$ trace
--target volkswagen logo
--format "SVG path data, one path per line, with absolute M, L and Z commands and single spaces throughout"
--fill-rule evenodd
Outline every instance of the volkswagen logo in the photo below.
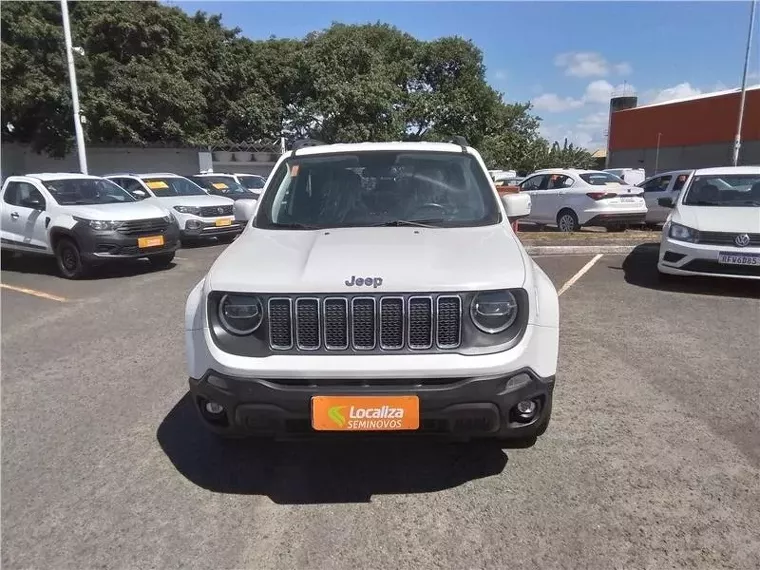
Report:
M 746 234 L 741 234 L 735 237 L 735 244 L 739 247 L 745 247 L 750 244 L 750 239 L 749 235 L 745 233 Z
M 218 215 L 219 214 L 223 214 L 224 210 L 222 207 L 221 207 L 217 208 Z

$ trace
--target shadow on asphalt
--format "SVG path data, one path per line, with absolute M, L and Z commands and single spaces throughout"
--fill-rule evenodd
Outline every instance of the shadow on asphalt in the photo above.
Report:
M 626 282 L 641 287 L 657 290 L 685 293 L 732 297 L 760 298 L 760 282 L 748 280 L 731 278 L 688 276 L 678 276 L 662 279 L 657 269 L 659 249 L 651 244 L 642 244 L 634 249 L 625 259 L 622 265 Z
M 166 267 L 156 267 L 143 258 L 137 260 L 121 260 L 108 263 L 92 268 L 83 280 L 94 280 L 120 278 L 136 276 L 170 270 L 177 264 L 173 263 Z M 2 263 L 2 269 L 13 272 L 28 274 L 44 275 L 63 278 L 58 270 L 56 262 L 52 257 L 27 255 L 14 257 Z
M 413 439 L 383 438 L 352 440 L 274 442 L 243 439 L 239 440 L 222 440 L 207 431 L 193 408 L 190 395 L 186 394 L 166 417 L 157 430 L 158 442 L 177 470 L 194 484 L 214 492 L 239 494 L 266 495 L 277 504 L 304 504 L 369 502 L 373 495 L 435 492 L 458 486 L 469 481 L 502 473 L 507 463 L 507 455 L 498 444 L 488 442 L 456 443 L 417 437 Z

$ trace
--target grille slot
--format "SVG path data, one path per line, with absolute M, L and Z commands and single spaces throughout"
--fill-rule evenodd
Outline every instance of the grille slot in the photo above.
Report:
M 412 297 L 409 299 L 408 320 L 408 343 L 410 348 L 415 349 L 429 349 L 432 345 L 433 338 L 432 315 L 432 297 Z
M 291 300 L 287 298 L 273 298 L 269 300 L 269 324 L 270 344 L 272 348 L 280 350 L 287 350 L 293 347 L 292 320 L 292 307 Z
M 272 297 L 267 301 L 268 312 L 267 323 L 270 347 L 275 350 L 318 351 L 382 351 L 452 349 L 459 347 L 462 341 L 462 300 L 458 294 L 446 294 L 441 296 L 421 295 L 334 297 Z
M 348 348 L 348 339 L 349 335 L 348 326 L 348 301 L 344 298 L 327 298 L 324 302 L 324 329 L 325 347 L 329 350 L 344 350 Z
M 296 335 L 296 340 L 298 348 L 304 350 L 317 350 L 320 346 L 320 329 L 319 300 L 315 298 L 298 298 L 295 303 Z
M 164 232 L 167 228 L 169 224 L 161 218 L 156 218 L 154 219 L 131 220 L 123 222 L 118 229 L 119 233 L 131 236 L 136 236 L 144 234 L 159 234 Z
M 382 349 L 389 350 L 397 350 L 403 348 L 404 344 L 404 299 L 401 297 L 385 297 L 380 299 L 380 345 Z
M 461 339 L 461 299 L 457 296 L 442 296 L 437 298 L 436 313 L 436 342 L 439 348 L 454 348 L 460 345 Z
M 200 208 L 200 217 L 215 217 L 233 214 L 233 205 L 225 205 L 221 206 L 205 206 Z
M 374 348 L 376 343 L 376 338 L 375 299 L 371 297 L 360 297 L 352 299 L 352 343 L 355 348 L 359 350 L 370 350 Z

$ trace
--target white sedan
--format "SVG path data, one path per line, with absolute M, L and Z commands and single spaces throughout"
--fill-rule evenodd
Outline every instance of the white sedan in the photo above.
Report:
M 556 225 L 562 232 L 576 232 L 583 226 L 604 226 L 610 231 L 622 231 L 629 225 L 644 224 L 647 211 L 642 189 L 635 186 L 627 185 L 618 177 L 602 171 L 567 169 L 548 169 L 533 173 L 520 184 L 521 191 L 530 194 L 532 205 L 530 214 L 524 221 L 542 225 Z
M 698 275 L 721 276 L 760 280 L 760 167 L 748 167 L 701 168 L 693 173 L 675 202 L 669 198 L 660 199 L 660 205 L 674 208 L 663 228 L 658 264 L 660 275 Z

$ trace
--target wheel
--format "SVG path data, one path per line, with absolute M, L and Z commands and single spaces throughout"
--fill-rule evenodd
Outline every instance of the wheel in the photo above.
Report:
M 613 233 L 623 232 L 626 230 L 626 226 L 623 224 L 612 224 L 614 225 L 610 225 L 606 228 L 608 232 L 615 232 Z
M 580 227 L 576 214 L 571 210 L 566 209 L 559 212 L 557 218 L 557 225 L 560 231 L 569 233 L 578 231 Z
M 148 258 L 149 262 L 154 266 L 158 268 L 165 268 L 170 266 L 176 253 L 172 252 L 168 253 L 153 255 Z
M 222 235 L 216 237 L 219 243 L 231 243 L 236 238 L 236 234 L 230 234 L 226 235 Z
M 75 242 L 67 238 L 62 238 L 57 244 L 55 250 L 55 256 L 59 270 L 64 278 L 71 279 L 80 279 L 86 275 L 88 268 L 81 257 L 79 249 Z

